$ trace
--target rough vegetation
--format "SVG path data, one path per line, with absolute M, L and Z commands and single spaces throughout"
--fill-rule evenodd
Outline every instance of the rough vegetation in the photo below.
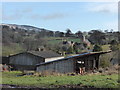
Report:
M 48 88 L 56 88 L 65 87 L 63 88 L 68 87 L 66 88 L 73 87 L 80 87 L 78 88 L 87 87 L 104 88 L 118 88 L 118 74 L 109 74 L 111 75 L 105 74 L 95 74 L 79 75 L 57 75 L 59 76 L 54 75 L 50 76 L 51 75 L 45 76 L 37 76 L 33 75 L 25 76 L 21 76 L 22 72 L 15 71 L 13 72 L 3 72 L 2 75 L 3 75 L 2 80 L 3 81 L 2 84 L 16 85 L 23 86 L 33 87 Z
M 115 58 L 119 56 L 118 53 L 120 50 L 120 32 L 107 31 L 97 30 L 92 30 L 88 32 L 83 32 L 79 31 L 75 33 L 72 33 L 70 29 L 67 29 L 66 32 L 55 31 L 55 32 L 49 30 L 36 28 L 32 27 L 32 31 L 31 29 L 28 25 L 26 29 L 25 27 L 27 26 L 23 26 L 24 28 L 15 27 L 13 28 L 9 26 L 3 24 L 2 29 L 2 39 L 3 46 L 2 51 L 2 55 L 5 56 L 25 51 L 36 50 L 41 47 L 43 47 L 47 50 L 51 50 L 58 53 L 66 56 L 69 55 L 74 54 L 78 54 L 82 52 L 85 52 L 94 51 L 94 52 L 111 50 L 114 51 L 108 54 L 107 54 L 100 57 L 100 64 L 101 68 L 99 70 L 100 74 L 94 74 L 78 75 L 74 74 L 64 75 L 57 73 L 53 73 L 45 72 L 41 74 L 37 73 L 33 75 L 21 75 L 24 73 L 17 71 L 9 72 L 0 72 L 1 73 L 2 73 L 2 80 L 1 84 L 18 85 L 22 86 L 35 87 L 44 87 L 48 88 L 57 87 L 57 88 L 62 87 L 80 87 L 78 88 L 85 87 L 105 88 L 118 88 L 118 72 L 115 71 L 119 69 L 118 68 L 117 66 L 116 69 L 108 68 L 111 66 L 110 62 L 110 58 Z M 103 72 L 105 71 L 105 68 L 107 72 Z M 90 41 L 90 46 L 89 44 Z
M 35 50 L 41 46 L 43 46 L 47 49 L 53 50 L 54 51 L 58 53 L 70 53 L 68 54 L 78 53 L 82 51 L 86 52 L 89 50 L 93 49 L 93 45 L 98 45 L 102 47 L 102 45 L 106 45 L 110 44 L 112 50 L 116 50 L 120 48 L 119 44 L 120 42 L 120 31 L 116 32 L 105 30 L 91 30 L 88 32 L 81 32 L 79 29 L 78 32 L 74 33 L 69 29 L 66 30 L 66 32 L 54 31 L 43 29 L 38 28 L 30 26 L 22 25 L 23 26 L 15 25 L 9 25 L 5 24 L 3 25 L 2 26 L 2 31 L 3 51 L 3 55 L 5 56 L 11 54 L 13 54 L 24 51 Z M 63 41 L 71 42 L 69 41 L 71 41 L 75 43 L 74 48 L 69 45 L 62 45 Z M 89 46 L 85 43 L 88 43 L 88 41 L 92 44 Z M 87 42 L 83 40 L 86 38 Z M 69 49 L 69 52 L 65 52 L 68 51 Z

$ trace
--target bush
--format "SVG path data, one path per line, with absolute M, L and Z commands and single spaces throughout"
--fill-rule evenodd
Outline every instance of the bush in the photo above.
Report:
M 119 43 L 115 40 L 113 40 L 109 43 L 112 45 L 117 45 Z
M 113 53 L 108 53 L 100 55 L 99 59 L 100 61 L 100 67 L 105 68 L 109 67 L 111 65 L 110 61 L 113 56 Z
M 95 45 L 93 48 L 93 52 L 102 51 L 102 47 L 99 45 Z
M 111 45 L 110 47 L 112 51 L 120 50 L 120 49 L 119 45 Z
M 73 48 L 74 47 L 70 46 L 67 51 L 68 54 L 72 54 L 74 51 L 73 52 Z

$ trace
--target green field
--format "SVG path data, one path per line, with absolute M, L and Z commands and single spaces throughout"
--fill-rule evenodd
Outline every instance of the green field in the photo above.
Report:
M 109 44 L 107 45 L 102 45 L 102 47 L 103 51 L 107 51 L 110 50 L 110 45 Z
M 46 36 L 45 40 L 46 39 L 48 44 L 59 44 L 59 43 L 63 41 L 61 40 L 73 41 L 74 42 L 78 42 L 79 44 L 80 40 L 79 38 L 75 38 L 65 37 L 51 37 L 47 38 Z
M 15 54 L 21 52 L 25 51 L 24 50 L 22 46 L 16 43 L 6 46 L 2 46 L 2 54 L 3 56 L 7 56 L 11 54 Z
M 3 72 L 2 75 L 2 82 L 1 84 L 19 85 L 22 86 L 39 87 L 44 87 L 49 88 L 59 85 L 59 86 L 66 85 L 76 85 L 81 87 L 86 86 L 100 88 L 118 88 L 118 76 L 117 74 L 107 75 L 98 74 L 94 75 L 93 74 L 89 75 L 81 75 L 69 76 L 65 75 L 59 76 L 43 76 L 45 77 L 41 76 L 42 77 L 38 76 L 33 76 L 35 75 L 27 76 L 18 76 L 20 77 L 16 76 L 21 74 L 21 72 L 15 71 L 13 72 Z
M 2 54 L 3 56 L 7 56 L 11 54 L 14 54 L 19 53 L 25 51 L 25 50 L 22 45 L 15 43 L 10 44 L 12 45 L 4 46 L 2 48 Z M 46 42 L 47 45 L 48 43 L 48 47 L 50 45 L 59 45 L 59 43 L 62 43 L 62 40 L 72 41 L 76 42 L 80 42 L 80 39 L 79 38 L 75 38 L 67 37 L 68 38 L 64 37 L 44 37 L 44 38 Z

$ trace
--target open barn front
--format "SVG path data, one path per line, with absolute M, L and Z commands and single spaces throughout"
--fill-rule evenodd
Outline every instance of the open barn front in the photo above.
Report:
M 79 57 L 75 59 L 76 61 L 76 73 L 81 73 L 79 74 L 86 72 L 91 72 L 95 69 L 98 69 L 99 67 L 99 58 L 100 54 L 95 54 L 97 55 L 90 55 L 82 57 Z
M 85 67 L 84 69 L 85 65 L 85 63 L 82 59 L 81 61 L 77 61 L 76 64 L 76 73 L 83 73 L 85 70 L 84 71 Z
M 72 73 L 83 74 L 85 72 L 93 72 L 95 70 L 99 69 L 99 62 L 100 64 L 99 56 L 102 54 L 109 53 L 107 52 L 92 52 L 90 53 L 85 53 L 73 56 L 69 56 L 69 57 L 53 61 L 49 62 L 46 62 L 39 64 L 36 65 L 36 71 L 38 72 L 42 72 L 48 70 L 46 71 L 51 71 L 61 73 Z

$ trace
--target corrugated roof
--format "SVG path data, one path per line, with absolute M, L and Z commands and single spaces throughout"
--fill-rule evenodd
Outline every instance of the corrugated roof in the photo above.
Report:
M 59 57 L 61 57 L 61 55 L 56 53 L 52 51 L 30 51 L 28 52 L 34 55 L 39 56 L 46 58 Z
M 79 54 L 73 56 L 69 56 L 65 58 L 60 59 L 48 62 L 40 63 L 41 64 L 36 64 L 37 66 L 50 63 L 53 62 L 55 62 L 63 60 L 67 60 L 73 58 L 83 57 L 86 56 L 98 54 L 102 54 L 111 52 L 112 51 L 108 51 L 104 52 L 91 52 Z
M 37 56 L 45 58 L 49 58 L 58 57 L 63 57 L 61 55 L 56 53 L 52 51 L 26 51 L 28 52 L 17 53 L 19 54 L 10 55 L 9 57 L 15 56 L 21 54 L 27 53 Z

